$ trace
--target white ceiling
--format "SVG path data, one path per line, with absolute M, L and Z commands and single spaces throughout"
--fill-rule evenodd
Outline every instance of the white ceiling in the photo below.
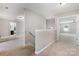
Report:
M 4 17 L 4 18 L 7 18 L 7 19 L 15 19 L 17 16 L 22 15 L 24 13 L 23 8 L 20 5 L 22 4 L 15 4 L 15 3 L 14 4 L 13 3 L 11 4 L 11 3 L 9 3 L 8 4 L 6 3 L 6 4 L 2 4 L 2 3 L 0 4 L 0 16 Z M 5 9 L 5 7 L 8 7 L 8 9 Z M 1 17 L 0 18 L 1 18 Z
M 70 3 L 65 4 L 67 5 L 60 6 L 60 4 L 58 3 L 39 3 L 35 4 L 31 3 L 33 4 L 25 4 L 25 7 L 35 12 L 36 12 L 41 15 L 45 17 L 49 17 L 63 13 L 71 11 L 78 10 L 79 8 L 79 4 L 77 3 L 72 3 L 74 4 Z
M 14 3 L 10 4 L 12 3 L 8 4 L 10 3 L 6 4 L 8 3 L 4 4 L 6 3 L 0 3 L 0 15 L 3 15 L 3 18 L 5 16 L 12 19 L 12 18 L 16 18 L 16 16 L 23 14 L 24 10 L 24 8 L 28 9 L 46 18 L 56 16 L 54 15 L 58 15 L 66 12 L 72 11 L 79 10 L 79 4 L 77 3 L 68 3 L 62 6 L 61 7 L 59 3 Z M 5 9 L 6 6 L 8 6 L 8 9 Z

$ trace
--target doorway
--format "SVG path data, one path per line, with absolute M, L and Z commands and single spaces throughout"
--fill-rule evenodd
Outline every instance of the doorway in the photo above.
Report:
M 16 23 L 14 22 L 10 22 L 10 35 L 15 35 L 16 33 Z
M 76 22 L 76 17 L 72 16 L 74 17 L 65 17 L 60 19 L 59 22 L 60 26 L 59 39 L 64 40 L 68 42 L 71 42 L 76 43 L 76 38 L 77 34 L 75 33 L 77 32 L 76 29 L 77 31 L 76 25 L 77 27 Z

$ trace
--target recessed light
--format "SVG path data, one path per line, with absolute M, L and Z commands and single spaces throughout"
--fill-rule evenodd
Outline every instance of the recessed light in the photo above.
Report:
M 59 3 L 61 6 L 66 5 L 66 3 Z
M 6 6 L 5 9 L 8 9 L 8 6 Z

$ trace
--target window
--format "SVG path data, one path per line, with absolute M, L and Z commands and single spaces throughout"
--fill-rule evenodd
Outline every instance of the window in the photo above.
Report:
M 65 32 L 68 32 L 69 30 L 69 26 L 67 25 L 65 25 L 63 29 L 64 29 Z

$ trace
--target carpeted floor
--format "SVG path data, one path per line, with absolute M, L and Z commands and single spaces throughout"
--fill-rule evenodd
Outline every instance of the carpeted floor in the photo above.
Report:
M 71 40 L 67 39 L 65 40 L 59 40 L 57 41 L 46 49 L 42 52 L 40 54 L 36 55 L 33 53 L 35 52 L 33 47 L 32 46 L 28 46 L 19 48 L 17 48 L 10 50 L 6 51 L 2 52 L 4 51 L 0 52 L 0 56 L 79 56 L 79 46 L 73 43 Z
M 32 56 L 34 52 L 34 48 L 31 46 L 28 46 L 24 47 L 16 48 L 14 49 L 2 52 L 0 52 L 0 56 Z
M 71 41 L 64 40 L 60 40 L 56 42 L 50 46 L 42 52 L 39 54 L 37 55 L 40 56 L 79 56 L 79 46 L 75 44 L 70 42 Z

